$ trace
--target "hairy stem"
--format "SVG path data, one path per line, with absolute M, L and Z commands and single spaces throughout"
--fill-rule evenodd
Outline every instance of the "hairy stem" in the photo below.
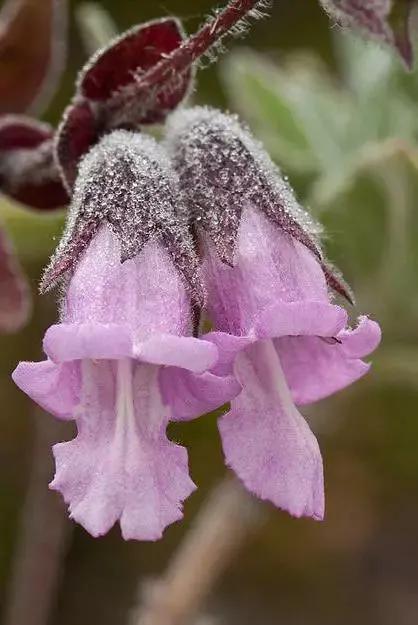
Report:
M 234 29 L 237 24 L 259 8 L 266 4 L 266 0 L 231 0 L 226 7 L 222 10 L 212 19 L 206 22 L 200 30 L 189 38 L 179 47 L 174 50 L 153 67 L 142 75 L 138 76 L 134 93 L 131 97 L 135 99 L 146 96 L 152 93 L 154 98 L 163 89 L 180 75 L 187 71 L 195 62 L 226 35 Z M 126 107 L 127 101 L 126 95 L 120 96 L 116 95 L 110 103 L 110 117 L 112 117 L 112 112 L 116 114 L 120 105 L 119 100 L 121 96 Z
M 173 74 L 183 72 L 187 69 L 217 42 L 224 36 L 241 20 L 260 4 L 260 0 L 232 0 L 215 18 L 204 25 L 197 33 L 192 36 L 182 45 L 161 61 L 143 76 L 139 81 L 139 86 L 145 89 L 149 89 L 166 82 L 166 80 L 171 78 Z
M 263 516 L 260 512 L 261 508 L 236 480 L 226 479 L 211 494 L 198 515 L 195 523 L 176 552 L 163 577 L 155 583 L 145 597 L 145 604 L 132 619 L 131 625 L 188 625 L 193 622 L 207 596 L 248 536 L 259 524 Z

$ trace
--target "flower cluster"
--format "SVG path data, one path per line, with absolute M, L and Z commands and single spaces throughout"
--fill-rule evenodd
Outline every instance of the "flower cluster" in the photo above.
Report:
M 20 363 L 13 375 L 16 384 L 44 408 L 60 419 L 76 421 L 78 433 L 75 439 L 55 446 L 56 474 L 50 487 L 61 492 L 73 518 L 95 536 L 105 534 L 118 520 L 125 539 L 155 540 L 182 515 L 182 504 L 195 488 L 189 474 L 186 450 L 166 438 L 168 421 L 188 421 L 230 402 L 230 409 L 218 422 L 226 461 L 250 492 L 298 517 L 324 518 L 324 492 L 322 460 L 317 441 L 298 408 L 324 398 L 354 382 L 368 371 L 369 365 L 361 360 L 375 349 L 380 339 L 379 326 L 363 316 L 354 330 L 349 327 L 347 312 L 332 300 L 332 290 L 351 300 L 349 288 L 323 255 L 320 245 L 320 228 L 298 204 L 289 186 L 264 150 L 234 116 L 205 108 L 175 110 L 191 88 L 192 70 L 170 75 L 166 90 L 145 94 L 140 87 L 149 68 L 159 68 L 171 49 L 184 52 L 181 29 L 175 20 L 163 20 L 132 30 L 96 56 L 79 78 L 76 95 L 55 138 L 56 153 L 71 200 L 65 233 L 42 279 L 43 291 L 61 282 L 60 320 L 46 331 L 43 344 L 46 361 Z M 160 144 L 142 132 L 147 123 L 166 121 L 164 139 Z M 222 26 L 222 15 L 210 32 Z M 209 321 L 213 330 L 202 332 Z

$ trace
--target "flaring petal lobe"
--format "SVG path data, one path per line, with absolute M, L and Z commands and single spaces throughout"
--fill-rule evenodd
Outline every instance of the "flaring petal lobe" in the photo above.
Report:
M 94 536 L 104 535 L 119 519 L 123 537 L 127 539 L 157 540 L 167 526 L 182 517 L 182 503 L 196 488 L 188 475 L 187 451 L 168 440 L 165 433 L 169 413 L 161 398 L 158 382 L 158 368 L 151 365 L 135 364 L 127 360 L 118 363 L 102 362 L 84 362 L 82 398 L 77 417 L 78 436 L 72 442 L 55 445 L 56 474 L 50 488 L 60 491 L 69 505 L 71 517 L 82 525 Z
M 193 419 L 211 411 L 219 408 L 237 396 L 241 390 L 241 386 L 233 375 L 219 377 L 209 372 L 198 375 L 190 371 L 183 369 L 167 367 L 160 370 L 161 391 L 165 401 L 170 407 L 171 419 L 179 421 Z
M 12 377 L 17 386 L 28 395 L 45 410 L 53 414 L 60 419 L 73 419 L 74 412 L 80 400 L 81 381 L 78 363 L 66 363 L 58 365 L 49 360 L 41 362 L 21 362 L 13 372 Z
M 360 360 L 376 349 L 380 341 L 380 329 L 377 323 L 364 317 L 360 321 L 358 327 L 353 330 L 344 330 L 337 335 L 335 342 L 328 342 L 317 336 L 283 337 L 275 340 L 275 345 L 280 356 L 282 364 L 294 401 L 299 405 L 309 404 L 325 398 L 357 381 L 369 371 L 370 365 Z
M 316 439 L 306 422 L 297 410 L 289 393 L 276 351 L 271 341 L 262 341 L 248 348 L 236 357 L 235 372 L 243 390 L 232 402 L 230 412 L 220 419 L 219 426 L 226 461 L 249 490 L 262 499 L 268 500 L 296 517 L 307 516 L 320 520 L 324 514 L 324 492 L 322 458 Z

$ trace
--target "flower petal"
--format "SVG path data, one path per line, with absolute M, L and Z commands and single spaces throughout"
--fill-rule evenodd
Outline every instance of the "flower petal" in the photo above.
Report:
M 80 400 L 80 391 L 81 383 L 79 367 L 78 363 L 72 363 L 56 364 L 48 360 L 41 362 L 21 362 L 16 368 L 12 375 L 13 380 L 20 389 L 28 395 L 45 410 L 62 419 L 73 419 L 75 410 Z
M 367 356 L 373 352 L 380 344 L 382 336 L 380 326 L 374 321 L 365 316 L 360 316 L 357 328 L 353 330 L 344 330 L 338 334 L 338 338 L 342 343 L 342 350 L 346 357 L 353 358 L 362 358 Z
M 301 405 L 311 403 L 326 397 L 346 387 L 359 379 L 369 371 L 370 365 L 363 362 L 360 358 L 366 356 L 376 348 L 380 341 L 380 328 L 376 323 L 362 316 L 358 327 L 354 330 L 344 330 L 336 336 L 339 342 L 329 343 L 316 336 L 283 337 L 275 340 L 275 345 L 279 354 L 289 387 L 296 404 Z
M 101 361 L 97 363 L 83 361 L 83 379 L 82 398 L 77 419 L 78 435 L 75 440 L 55 446 L 56 474 L 50 488 L 60 491 L 69 505 L 71 517 L 81 524 L 95 537 L 106 533 L 119 518 L 124 539 L 156 540 L 160 538 L 165 527 L 182 517 L 182 501 L 196 489 L 189 476 L 186 450 L 167 440 L 165 431 L 168 418 L 167 409 L 162 403 L 158 381 L 158 367 L 126 360 L 116 363 Z
M 233 372 L 233 365 L 236 357 L 239 352 L 258 340 L 256 336 L 237 336 L 223 332 L 214 331 L 202 336 L 202 340 L 211 341 L 218 349 L 218 359 L 212 370 L 213 373 L 220 376 L 231 375 Z
M 134 353 L 135 357 L 142 361 L 154 364 L 162 364 L 175 367 L 180 367 L 198 373 L 202 373 L 212 367 L 216 362 L 218 355 L 218 351 L 215 345 L 208 341 L 191 337 L 182 337 L 165 334 L 158 334 L 143 342 L 136 345 Z
M 133 351 L 131 335 L 126 326 L 115 324 L 88 323 L 80 324 L 64 324 L 52 325 L 46 332 L 43 343 L 44 352 L 55 362 L 63 362 L 84 359 L 117 359 L 131 356 Z
M 170 367 L 160 369 L 160 380 L 161 390 L 164 401 L 170 408 L 170 414 L 171 420 L 190 420 L 216 409 L 235 398 L 242 388 L 233 376 L 220 377 L 208 372 L 198 375 L 184 369 Z
M 277 354 L 271 341 L 261 341 L 237 355 L 235 369 L 237 378 L 243 388 L 241 394 L 232 401 L 231 411 L 221 419 L 219 425 L 226 461 L 251 492 L 298 517 L 309 516 L 319 520 L 323 518 L 324 510 L 323 471 L 321 456 L 317 441 L 304 419 L 293 404 Z
M 86 323 L 92 320 L 105 323 L 122 324 L 132 328 L 139 340 L 152 334 L 163 333 L 178 335 L 187 334 L 191 326 L 190 299 L 187 294 L 185 285 L 168 252 L 158 241 L 150 240 L 134 258 L 121 262 L 121 241 L 109 225 L 103 225 L 91 241 L 86 251 L 77 261 L 76 270 L 72 277 L 67 293 L 63 318 L 68 323 Z
M 208 297 L 209 313 L 215 324 L 217 329 L 238 335 L 247 334 L 261 312 L 270 308 L 275 304 L 305 301 L 329 302 L 325 277 L 318 261 L 310 250 L 287 234 L 281 231 L 256 209 L 248 208 L 242 212 L 238 241 L 233 268 L 221 262 L 211 242 L 205 241 L 205 259 L 203 270 Z
M 237 354 L 251 344 L 262 338 L 277 338 L 283 336 L 312 336 L 335 337 L 343 330 L 347 321 L 347 312 L 340 307 L 325 302 L 311 301 L 299 301 L 297 302 L 277 302 L 262 312 L 256 320 L 254 325 L 247 336 L 237 336 L 221 332 L 211 332 L 203 336 L 205 340 L 213 342 L 217 346 L 219 354 L 217 363 L 212 371 L 219 375 L 227 375 L 232 373 L 233 363 Z
M 309 301 L 300 301 L 298 302 L 284 303 L 280 302 L 273 305 L 263 312 L 257 320 L 254 329 L 255 335 L 264 338 L 270 338 L 284 336 L 311 336 L 334 337 L 342 331 L 347 322 L 347 313 L 343 308 L 325 302 Z

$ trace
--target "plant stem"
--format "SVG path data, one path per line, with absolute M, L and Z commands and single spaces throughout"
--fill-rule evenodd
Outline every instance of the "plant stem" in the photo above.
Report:
M 135 100 L 153 93 L 153 98 L 179 76 L 191 68 L 195 62 L 234 28 L 241 20 L 266 4 L 266 0 L 231 0 L 226 7 L 222 10 L 212 19 L 207 21 L 199 31 L 190 37 L 180 46 L 174 50 L 143 75 L 138 76 L 134 93 L 130 97 Z M 110 117 L 112 117 L 112 112 L 116 114 L 120 104 L 119 99 L 122 98 L 124 105 L 127 106 L 127 95 L 114 96 L 109 105 Z
M 186 42 L 157 64 L 140 79 L 138 83 L 139 88 L 150 89 L 160 84 L 164 83 L 176 73 L 181 73 L 186 70 L 209 49 L 218 41 L 232 29 L 235 25 L 260 4 L 260 0 L 232 0 L 213 20 L 205 24 L 199 31 L 189 38 Z
M 261 508 L 256 500 L 251 497 L 236 480 L 226 479 L 211 494 L 198 515 L 195 524 L 186 536 L 169 564 L 164 576 L 152 586 L 151 591 L 146 594 L 144 606 L 139 610 L 131 621 L 131 625 L 190 625 L 198 614 L 203 602 L 248 536 L 259 524 L 263 516 L 260 512 Z

